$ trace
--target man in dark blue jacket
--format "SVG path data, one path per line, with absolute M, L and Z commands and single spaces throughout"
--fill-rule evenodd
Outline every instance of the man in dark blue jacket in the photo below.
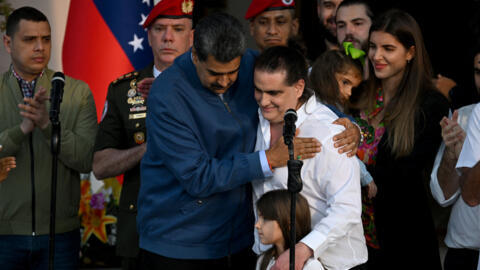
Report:
M 173 65 L 162 73 L 154 82 L 148 98 L 149 113 L 147 117 L 147 136 L 149 140 L 146 152 L 141 164 L 141 184 L 138 202 L 137 228 L 140 236 L 141 260 L 143 269 L 254 269 L 255 257 L 251 251 L 253 240 L 253 217 L 250 181 L 271 175 L 272 168 L 285 165 L 288 157 L 283 141 L 263 152 L 253 152 L 258 122 L 257 109 L 253 91 L 253 67 L 256 55 L 251 51 L 245 51 L 245 35 L 240 22 L 228 14 L 218 13 L 201 20 L 196 27 L 193 49 L 176 59 Z M 304 158 L 311 157 L 320 150 L 320 144 L 312 139 L 297 138 L 302 144 L 295 156 L 300 155 Z

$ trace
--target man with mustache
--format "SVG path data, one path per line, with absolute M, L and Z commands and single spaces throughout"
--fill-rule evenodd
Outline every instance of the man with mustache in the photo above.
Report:
M 138 269 L 137 257 L 138 253 L 138 235 L 136 230 L 137 197 L 140 184 L 140 161 L 146 150 L 146 129 L 145 120 L 147 112 L 146 100 L 151 85 L 154 79 L 172 64 L 176 57 L 187 51 L 193 43 L 192 15 L 194 0 L 169 0 L 158 3 L 152 10 L 142 26 L 148 31 L 148 41 L 154 56 L 154 63 L 139 71 L 135 71 L 122 76 L 110 84 L 103 114 L 96 140 L 93 167 L 93 171 L 98 180 L 124 174 L 124 179 L 120 201 L 117 226 L 117 238 L 116 249 L 117 255 L 122 257 L 122 269 Z
M 298 33 L 298 20 L 295 15 L 295 4 L 294 0 L 253 0 L 250 5 L 245 16 L 245 19 L 249 20 L 250 32 L 256 43 L 260 51 L 272 46 L 286 46 L 290 38 L 295 37 Z
M 365 0 L 346 0 L 339 4 L 336 14 L 336 34 L 338 42 L 341 46 L 345 42 L 352 42 L 355 48 L 367 51 L 368 49 L 368 43 L 369 31 L 374 15 L 371 8 Z
M 338 48 L 336 37 L 337 33 L 336 32 L 336 22 L 335 18 L 338 6 L 344 0 L 318 0 L 317 5 L 317 10 L 319 19 L 323 28 L 324 41 L 327 49 L 333 49 Z
M 250 181 L 272 174 L 274 168 L 285 165 L 289 155 L 282 140 L 265 151 L 253 152 L 258 122 L 257 113 L 258 107 L 253 96 L 253 69 L 256 53 L 246 49 L 246 38 L 240 22 L 229 14 L 215 13 L 202 19 L 196 26 L 192 50 L 177 58 L 173 65 L 155 80 L 148 98 L 149 112 L 147 119 L 149 144 L 141 163 L 141 184 L 138 199 L 138 227 L 142 269 L 254 269 L 256 258 L 251 249 L 253 242 L 253 216 L 251 188 Z M 311 157 L 320 150 L 320 143 L 310 138 L 296 138 L 295 155 L 303 159 Z
M 339 4 L 336 14 L 336 34 L 339 46 L 342 46 L 343 42 L 352 42 L 353 46 L 366 52 L 368 51 L 368 40 L 370 27 L 374 18 L 374 14 L 370 6 L 366 0 L 345 0 Z M 365 60 L 363 72 L 363 77 L 365 81 L 369 75 L 368 62 L 368 56 Z
M 51 29 L 47 18 L 43 13 L 33 7 L 20 7 L 8 16 L 3 43 L 11 59 L 11 67 L 1 75 L 0 82 L 0 144 L 3 148 L 0 154 L 0 159 L 10 155 L 15 157 L 16 166 L 0 184 L 0 264 L 2 269 L 47 269 L 49 264 L 49 235 L 52 170 L 52 156 L 50 147 L 52 132 L 52 126 L 49 116 L 51 82 L 55 72 L 47 68 L 50 59 L 51 47 Z M 59 120 L 61 124 L 61 141 L 57 167 L 58 182 L 56 195 L 55 258 L 54 269 L 78 269 L 80 238 L 78 214 L 80 195 L 80 173 L 90 173 L 94 141 L 97 128 L 96 110 L 92 94 L 87 84 L 81 81 L 65 76 L 63 98 L 60 109 Z

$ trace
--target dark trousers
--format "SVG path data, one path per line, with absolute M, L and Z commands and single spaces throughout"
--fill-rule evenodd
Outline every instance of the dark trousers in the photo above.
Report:
M 143 270 L 213 270 L 242 270 L 255 269 L 256 261 L 256 255 L 252 252 L 251 248 L 247 248 L 237 253 L 218 259 L 208 259 L 204 260 L 194 259 L 179 259 L 169 258 L 141 249 L 140 250 L 140 258 L 141 264 L 140 269 Z
M 475 250 L 467 249 L 460 249 L 448 248 L 445 259 L 444 264 L 444 270 L 476 270 L 478 262 L 479 256 L 479 251 Z
M 5 270 L 47 270 L 49 265 L 49 235 L 32 236 L 14 235 L 0 235 L 0 269 Z M 80 233 L 78 229 L 70 232 L 55 235 L 55 245 L 54 270 L 69 270 L 78 269 L 78 265 L 80 244 Z

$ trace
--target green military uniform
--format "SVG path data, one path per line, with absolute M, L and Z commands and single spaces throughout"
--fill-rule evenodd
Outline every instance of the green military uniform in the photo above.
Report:
M 153 63 L 142 70 L 129 73 L 122 76 L 110 84 L 108 90 L 106 103 L 97 135 L 94 151 L 99 151 L 107 148 L 124 149 L 128 149 L 139 145 L 146 142 L 146 131 L 145 122 L 147 110 L 146 101 L 136 90 L 136 84 L 143 79 L 149 77 L 153 77 Z M 136 228 L 137 200 L 140 183 L 140 164 L 137 165 L 124 173 L 124 180 L 120 200 L 117 228 L 117 255 L 125 257 L 136 257 L 138 254 L 138 236 Z

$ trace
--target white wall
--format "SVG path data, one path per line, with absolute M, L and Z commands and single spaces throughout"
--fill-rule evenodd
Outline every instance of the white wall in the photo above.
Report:
M 36 8 L 43 12 L 47 17 L 50 23 L 52 32 L 52 52 L 49 67 L 54 70 L 62 70 L 61 52 L 64 36 L 70 0 L 7 0 L 14 9 L 24 6 L 31 6 Z M 0 72 L 4 72 L 10 65 L 10 56 L 6 51 L 4 45 L 0 50 Z M 3 36 L 6 33 L 2 33 Z

